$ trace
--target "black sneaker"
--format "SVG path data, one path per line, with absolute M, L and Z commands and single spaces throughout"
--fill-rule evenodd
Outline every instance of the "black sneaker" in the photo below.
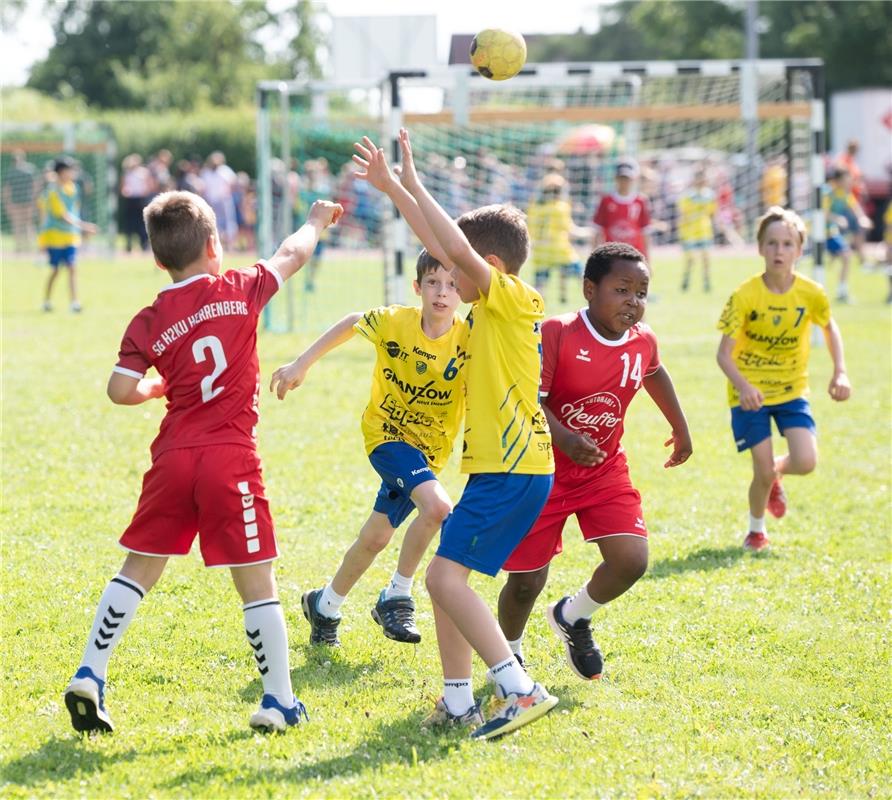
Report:
M 310 624 L 311 628 L 310 635 L 310 644 L 323 644 L 334 647 L 341 645 L 337 633 L 337 629 L 341 620 L 341 617 L 333 618 L 321 614 L 317 607 L 318 598 L 322 590 L 314 590 L 303 594 L 301 603 L 304 616 Z
M 603 655 L 591 637 L 590 620 L 582 618 L 572 625 L 565 622 L 562 613 L 563 607 L 570 598 L 566 596 L 547 607 L 546 616 L 550 627 L 565 644 L 567 660 L 574 673 L 584 680 L 592 680 L 601 678 L 603 666 Z
M 371 612 L 372 617 L 382 628 L 385 636 L 396 641 L 407 643 L 417 643 L 421 641 L 421 637 L 414 620 L 415 605 L 412 597 L 396 597 L 385 599 L 385 593 L 382 589 L 375 607 Z

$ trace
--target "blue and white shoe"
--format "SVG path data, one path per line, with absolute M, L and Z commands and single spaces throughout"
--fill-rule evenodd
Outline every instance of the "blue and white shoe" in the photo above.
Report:
M 113 724 L 104 706 L 104 691 L 105 681 L 97 677 L 89 667 L 84 666 L 79 669 L 65 691 L 65 703 L 71 717 L 72 725 L 77 732 L 89 732 L 98 731 L 104 733 L 109 733 L 113 731 Z
M 512 693 L 505 695 L 497 683 L 496 694 L 500 703 L 490 719 L 472 733 L 470 738 L 479 739 L 493 739 L 511 732 L 542 717 L 558 704 L 558 698 L 549 694 L 541 684 L 535 683 L 532 690 L 527 694 Z
M 302 715 L 307 722 L 310 721 L 304 704 L 293 696 L 293 705 L 287 708 L 279 703 L 275 696 L 265 693 L 258 709 L 251 717 L 249 723 L 252 728 L 267 733 L 284 731 L 290 726 L 299 725 Z

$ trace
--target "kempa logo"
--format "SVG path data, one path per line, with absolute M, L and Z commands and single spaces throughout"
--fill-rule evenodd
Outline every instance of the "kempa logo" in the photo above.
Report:
M 417 355 L 421 356 L 428 360 L 436 360 L 436 355 L 423 350 L 417 346 L 413 346 L 412 352 Z
M 427 472 L 431 472 L 431 471 L 430 467 L 423 467 L 425 468 L 414 469 L 416 470 L 411 470 L 411 476 L 415 476 L 419 474 Z

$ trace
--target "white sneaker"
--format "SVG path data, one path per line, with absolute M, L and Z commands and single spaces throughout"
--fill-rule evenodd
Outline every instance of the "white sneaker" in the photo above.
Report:
M 48 301 L 44 301 L 41 307 L 44 312 L 51 312 L 53 309 L 52 304 Z
M 79 313 L 82 311 L 82 307 L 80 303 L 75 301 L 70 304 L 70 311 L 73 313 Z
M 105 733 L 113 732 L 113 724 L 104 707 L 104 689 L 105 681 L 97 677 L 89 667 L 81 667 L 78 671 L 66 689 L 64 697 L 66 706 L 71 716 L 72 725 L 76 731 L 83 732 L 99 731 Z
M 558 698 L 549 694 L 541 684 L 535 683 L 530 693 L 526 694 L 509 693 L 503 699 L 501 689 L 497 684 L 496 697 L 502 702 L 490 719 L 471 734 L 471 738 L 480 739 L 490 739 L 500 737 L 540 718 L 557 705 Z
M 308 722 L 309 718 L 305 706 L 297 698 L 293 698 L 294 705 L 289 708 L 282 706 L 272 694 L 265 694 L 262 699 L 259 708 L 251 717 L 249 723 L 252 728 L 265 732 L 283 732 L 290 726 L 298 726 L 302 715 Z

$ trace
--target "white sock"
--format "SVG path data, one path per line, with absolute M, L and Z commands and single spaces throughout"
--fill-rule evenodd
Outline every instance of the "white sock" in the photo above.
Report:
M 505 695 L 512 693 L 527 694 L 532 691 L 534 684 L 527 672 L 521 667 L 513 655 L 511 657 L 492 666 L 489 671 L 495 683 L 500 687 Z
M 749 519 L 749 532 L 766 533 L 765 517 L 755 517 L 750 512 Z
M 288 657 L 288 642 L 284 615 L 279 601 L 275 599 L 254 601 L 243 606 L 245 629 L 249 643 L 252 647 L 265 694 L 272 694 L 284 707 L 292 707 L 294 696 L 290 676 Z
M 346 596 L 342 596 L 336 593 L 329 582 L 323 589 L 317 600 L 317 611 L 324 616 L 331 618 L 337 618 L 341 617 L 340 608 L 346 599 Z
M 455 715 L 459 715 L 463 714 L 472 707 L 475 703 L 472 691 L 472 685 L 470 677 L 463 679 L 444 679 L 444 702 L 448 711 Z
M 582 618 L 590 619 L 593 614 L 603 605 L 593 600 L 588 593 L 587 585 L 583 585 L 579 591 L 568 601 L 564 605 L 561 611 L 565 622 L 572 625 Z
M 523 653 L 522 649 L 523 635 L 521 635 L 518 639 L 514 640 L 508 640 L 508 644 L 511 649 L 512 653 L 513 653 L 523 659 Z
M 108 584 L 99 602 L 90 635 L 80 665 L 89 667 L 97 677 L 105 681 L 108 662 L 112 652 L 122 637 L 134 616 L 139 603 L 146 594 L 146 590 L 132 579 L 117 575 Z
M 393 597 L 407 597 L 411 596 L 411 592 L 414 576 L 405 577 L 395 570 L 389 584 L 385 591 L 384 599 L 387 600 Z

